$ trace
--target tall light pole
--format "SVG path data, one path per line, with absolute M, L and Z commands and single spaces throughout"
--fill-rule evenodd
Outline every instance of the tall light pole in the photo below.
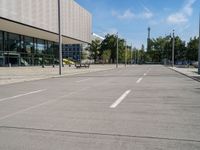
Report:
M 126 59 L 127 55 L 127 44 L 125 40 L 125 61 L 124 59 L 125 63 L 125 68 L 127 64 L 127 57 Z
M 118 68 L 118 52 L 119 54 L 118 50 L 119 52 L 118 45 L 118 39 L 119 41 L 118 36 L 118 31 L 117 33 L 117 44 L 116 57 L 116 68 Z
M 136 62 L 137 56 L 136 58 L 137 54 L 137 49 L 135 47 L 135 64 L 137 64 L 137 60 Z
M 131 52 L 130 50 L 131 56 L 131 61 L 130 62 L 132 66 L 132 57 L 133 53 L 132 48 L 132 42 L 131 44 Z
M 174 67 L 174 50 L 175 42 L 174 29 L 173 31 L 173 35 L 172 48 L 172 67 Z
M 198 74 L 200 74 L 200 13 L 199 15 L 199 46 L 198 59 Z
M 59 38 L 59 75 L 63 74 L 62 73 L 62 67 L 63 63 L 62 58 L 62 42 L 61 27 L 61 4 L 60 0 L 58 0 L 58 24 Z

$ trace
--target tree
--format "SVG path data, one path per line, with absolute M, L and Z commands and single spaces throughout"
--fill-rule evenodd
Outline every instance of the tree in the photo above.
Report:
M 90 56 L 91 59 L 95 59 L 94 60 L 96 64 L 97 60 L 99 60 L 100 54 L 101 43 L 100 40 L 93 40 L 89 46 Z
M 198 59 L 198 49 L 199 39 L 196 37 L 193 38 L 192 37 L 188 43 L 187 48 L 187 55 L 186 56 L 188 57 L 186 57 L 188 61 L 197 61 Z
M 108 50 L 110 50 L 111 53 L 109 54 L 111 54 L 109 60 L 110 63 L 114 63 L 116 58 L 117 41 L 117 37 L 116 35 L 112 35 L 108 34 L 109 35 L 106 35 L 104 40 L 102 41 L 101 48 L 101 53 L 102 55 L 103 51 Z
M 165 60 L 171 61 L 172 57 L 172 37 L 168 35 L 168 36 L 163 37 L 159 37 L 151 40 L 151 50 L 147 52 L 148 57 L 150 58 L 152 62 L 158 62 L 160 63 L 164 61 Z M 178 36 L 176 36 L 175 39 L 175 61 L 182 61 L 186 60 L 186 49 L 185 42 L 181 40 L 182 39 Z
M 116 59 L 117 43 L 117 36 L 115 35 L 111 35 L 109 34 L 105 36 L 105 38 L 102 42 L 101 47 L 101 51 L 100 55 L 102 55 L 105 50 L 110 50 L 110 54 L 109 63 L 115 63 Z M 119 57 L 119 62 L 121 62 L 123 60 L 125 52 L 125 44 L 124 46 L 125 40 L 123 39 L 118 38 L 118 44 L 119 54 L 118 59 Z
M 111 50 L 104 50 L 101 57 L 102 57 L 102 59 L 104 63 L 108 63 L 111 55 Z

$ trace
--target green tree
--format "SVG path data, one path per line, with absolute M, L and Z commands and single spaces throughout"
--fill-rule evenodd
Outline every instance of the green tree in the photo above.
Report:
M 99 61 L 99 59 L 101 52 L 100 53 L 101 44 L 100 40 L 93 40 L 89 46 L 89 48 L 88 48 L 90 52 L 90 58 L 93 59 L 94 59 L 95 63 L 98 61 Z
M 116 35 L 112 35 L 108 34 L 109 35 L 106 35 L 104 40 L 102 41 L 101 48 L 101 53 L 102 55 L 103 51 L 108 50 L 110 50 L 110 55 L 111 53 L 109 60 L 110 63 L 114 63 L 116 58 L 116 53 L 117 41 L 117 37 Z
M 102 59 L 104 63 L 108 63 L 111 55 L 111 50 L 104 50 L 101 57 L 102 57 Z
M 151 40 L 151 50 L 147 52 L 148 57 L 149 57 L 152 62 L 160 62 L 160 63 L 164 61 L 165 60 L 171 61 L 172 55 L 172 40 L 173 40 L 171 36 L 166 36 L 164 37 L 160 37 Z M 176 36 L 175 39 L 175 61 L 182 61 L 186 60 L 186 49 L 185 42 L 181 40 L 182 39 L 178 36 Z
M 196 37 L 192 38 L 191 38 L 187 45 L 187 53 L 186 57 L 188 61 L 197 61 L 198 59 L 198 49 L 199 39 Z
M 110 50 L 110 54 L 109 63 L 115 63 L 116 59 L 117 43 L 117 37 L 116 35 L 112 35 L 108 34 L 109 35 L 106 35 L 104 40 L 102 41 L 101 46 L 101 51 L 100 55 L 102 55 L 105 50 Z M 118 38 L 118 42 L 119 56 L 118 54 L 119 62 L 121 62 L 123 60 L 125 53 L 124 39 L 122 39 Z

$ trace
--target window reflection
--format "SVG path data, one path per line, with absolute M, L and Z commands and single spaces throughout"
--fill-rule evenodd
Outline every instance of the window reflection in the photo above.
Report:
M 59 47 L 58 43 L 41 39 L 36 38 L 7 32 L 3 31 L 0 31 L 0 66 L 8 66 L 10 63 L 13 67 L 14 65 L 19 66 L 42 65 L 47 65 L 58 64 L 59 62 Z

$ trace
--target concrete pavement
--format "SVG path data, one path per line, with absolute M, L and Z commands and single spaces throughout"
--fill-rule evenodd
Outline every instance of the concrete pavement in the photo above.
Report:
M 57 66 L 56 65 L 54 69 L 52 66 L 45 66 L 45 68 L 43 68 L 40 66 L 33 66 L 29 67 L 0 67 L 0 85 L 2 85 L 16 83 L 22 82 L 29 81 L 44 79 L 55 77 L 60 77 L 59 72 L 59 67 Z M 75 66 L 70 66 L 72 67 L 67 66 L 63 67 L 62 70 L 62 76 L 66 76 L 71 75 L 86 73 L 99 71 L 113 69 L 115 68 L 115 65 L 111 65 L 105 64 L 107 65 L 90 65 L 90 68 L 84 68 L 76 69 Z M 122 67 L 122 65 L 119 65 L 119 67 Z
M 68 149 L 79 150 L 99 150 L 103 149 L 108 150 L 153 150 L 158 149 L 171 150 L 187 150 L 189 149 L 196 150 L 200 149 L 200 84 L 193 80 L 162 66 L 144 65 L 117 69 L 63 77 L 59 78 L 55 78 L 0 86 L 0 149 L 9 150 L 20 150 L 24 149 L 37 150 L 44 149 L 53 150 L 57 149 L 60 150 Z
M 182 74 L 187 76 L 191 78 L 200 82 L 200 75 L 198 73 L 198 68 L 184 68 L 174 67 L 170 67 L 171 69 Z

